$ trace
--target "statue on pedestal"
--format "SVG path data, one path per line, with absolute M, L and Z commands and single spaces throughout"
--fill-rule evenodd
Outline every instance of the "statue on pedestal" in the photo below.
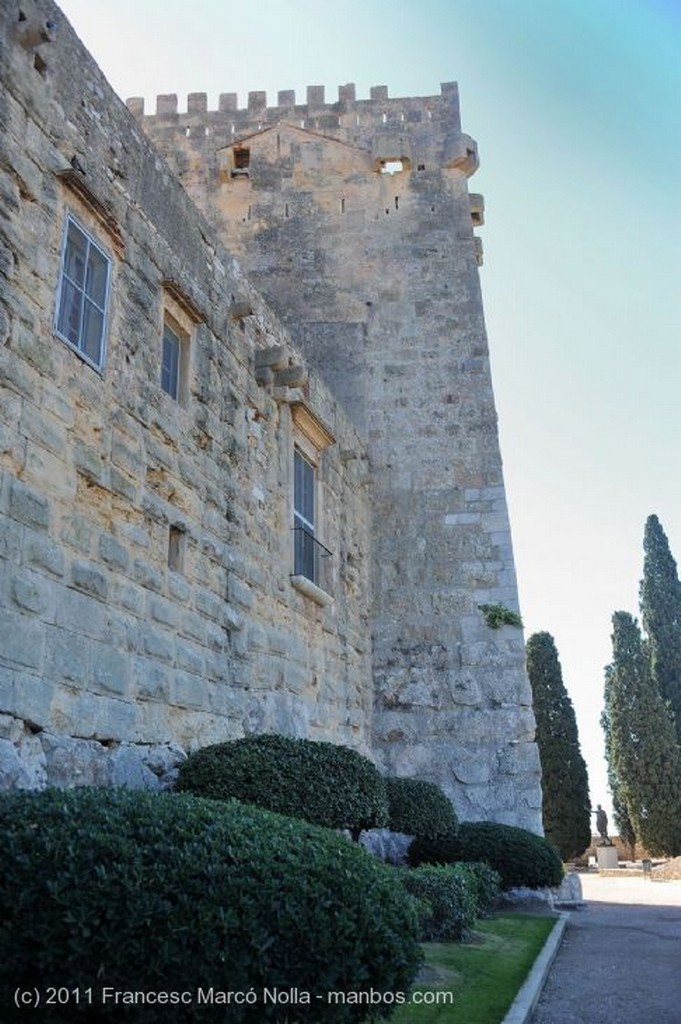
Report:
M 613 846 L 612 842 L 609 838 L 607 833 L 608 827 L 608 818 L 606 813 L 600 804 L 597 804 L 597 808 L 595 812 L 596 816 L 596 826 L 602 840 L 601 845 L 604 846 Z

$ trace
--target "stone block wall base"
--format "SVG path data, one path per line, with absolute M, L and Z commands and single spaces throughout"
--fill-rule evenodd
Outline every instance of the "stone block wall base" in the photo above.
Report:
M 158 744 L 154 745 L 129 743 L 103 744 L 97 741 L 52 734 L 45 731 L 34 733 L 23 728 L 23 724 L 15 720 L 15 727 L 11 730 L 3 729 L 0 738 L 0 790 L 23 789 L 42 789 L 52 786 L 68 788 L 75 786 L 114 786 L 141 789 L 161 790 L 170 788 L 176 779 L 178 766 L 186 757 L 185 752 L 176 744 Z M 2 716 L 2 724 L 6 726 L 6 716 Z

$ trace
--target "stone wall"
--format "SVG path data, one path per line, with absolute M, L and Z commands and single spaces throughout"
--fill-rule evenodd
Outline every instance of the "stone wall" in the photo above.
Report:
M 479 605 L 501 603 L 517 611 L 517 593 L 478 273 L 483 200 L 468 192 L 467 178 L 478 167 L 477 146 L 461 129 L 456 85 L 448 83 L 437 96 L 392 100 L 381 86 L 364 102 L 348 84 L 332 104 L 313 86 L 303 107 L 286 91 L 271 108 L 263 93 L 253 93 L 244 112 L 227 93 L 214 113 L 197 93 L 181 115 L 174 97 L 161 97 L 156 117 L 145 117 L 141 102 L 120 103 L 52 0 L 11 0 L 0 7 L 0 376 L 0 786 L 90 782 L 166 785 L 184 751 L 220 739 L 269 730 L 334 740 L 373 754 L 385 770 L 441 783 L 463 818 L 490 818 L 541 830 L 539 769 L 521 629 L 490 629 Z M 111 267 L 105 358 L 88 358 L 56 331 L 68 219 Z M 292 499 L 295 446 L 317 463 L 318 537 L 333 554 L 331 579 L 320 588 L 293 577 Z M 178 399 L 164 391 L 162 357 L 166 326 L 178 333 Z
M 128 102 L 189 193 L 240 260 L 310 360 L 346 408 L 370 451 L 373 520 L 371 629 L 375 694 L 374 749 L 387 771 L 436 781 L 450 794 L 462 818 L 490 818 L 541 830 L 539 767 L 529 684 L 525 672 L 522 630 L 508 626 L 493 631 L 478 606 L 499 603 L 516 612 L 519 608 L 479 279 L 481 245 L 474 232 L 483 219 L 483 198 L 468 192 L 468 178 L 478 167 L 477 144 L 461 130 L 457 86 L 446 82 L 437 96 L 391 99 L 385 86 L 372 89 L 369 100 L 357 99 L 353 85 L 342 86 L 337 102 L 326 103 L 323 88 L 309 87 L 305 105 L 285 91 L 270 106 L 264 93 L 250 93 L 248 109 L 237 110 L 235 96 L 223 94 L 217 111 L 208 111 L 205 95 L 191 94 L 186 112 L 178 112 L 177 96 L 159 96 L 156 115 L 145 116 L 140 99 Z
M 258 730 L 337 740 L 367 752 L 371 733 L 372 688 L 369 631 L 370 514 L 365 447 L 329 389 L 306 369 L 287 332 L 227 252 L 104 78 L 54 4 L 9 1 L 0 10 L 0 476 L 0 787 L 82 783 L 167 784 L 184 750 Z M 112 269 L 105 359 L 99 369 L 55 334 L 55 315 L 65 224 L 69 213 L 107 255 Z M 299 422 L 312 423 L 331 444 L 319 454 L 319 497 L 323 512 L 321 539 L 332 552 L 331 604 L 323 604 L 292 587 L 292 482 L 294 441 Z M 187 330 L 183 390 L 177 401 L 161 388 L 162 335 L 166 318 Z

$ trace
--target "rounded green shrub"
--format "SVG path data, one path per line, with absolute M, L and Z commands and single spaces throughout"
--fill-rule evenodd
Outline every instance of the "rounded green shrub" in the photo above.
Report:
M 407 861 L 413 867 L 423 864 L 450 864 L 460 862 L 472 863 L 483 862 L 500 874 L 502 889 L 525 886 L 532 888 L 559 886 L 563 876 L 563 868 L 558 851 L 542 837 L 522 828 L 490 822 L 461 822 L 456 835 L 433 837 L 415 837 L 408 850 Z
M 409 778 L 397 778 L 389 777 L 385 779 L 388 798 L 389 812 L 389 828 L 394 831 L 416 836 L 437 836 L 455 832 L 457 827 L 457 819 L 452 803 L 439 786 L 430 782 Z
M 495 906 L 502 888 L 500 874 L 487 864 L 480 862 L 462 862 L 458 866 L 470 875 L 474 886 L 478 908 L 478 916 L 483 917 L 491 913 Z
M 412 867 L 417 867 L 423 864 L 451 864 L 461 860 L 461 844 L 457 833 L 450 833 L 438 836 L 416 836 L 410 845 L 407 852 L 407 862 Z
M 542 837 L 522 828 L 491 822 L 466 822 L 460 824 L 459 837 L 461 848 L 460 859 L 469 862 L 485 862 L 500 874 L 503 889 L 521 887 L 540 888 L 558 886 L 563 878 L 563 866 L 558 851 Z
M 420 914 L 420 937 L 422 941 L 453 941 L 460 940 L 468 935 L 478 914 L 477 887 L 475 879 L 462 865 L 425 865 L 417 868 L 400 870 L 400 875 L 403 886 L 425 906 L 425 911 Z
M 205 747 L 190 756 L 180 767 L 177 789 L 218 800 L 235 799 L 332 829 L 349 829 L 355 839 L 362 830 L 386 825 L 388 812 L 384 780 L 372 762 L 355 751 L 340 745 L 268 734 L 263 734 Z
M 337 991 L 407 991 L 420 961 L 415 906 L 393 874 L 356 845 L 330 831 L 234 802 L 223 804 L 186 795 L 82 788 L 67 791 L 19 792 L 0 794 L 0 1017 L 4 1024 L 34 1020 L 91 1024 L 110 1021 L 257 1024 L 264 1022 L 352 1022 L 367 1019 L 367 1005 L 329 1005 L 325 993 Z M 15 989 L 42 993 L 40 1012 L 14 1005 Z M 125 993 L 138 999 L 126 1007 Z M 56 994 L 51 1005 L 45 1003 L 51 990 Z

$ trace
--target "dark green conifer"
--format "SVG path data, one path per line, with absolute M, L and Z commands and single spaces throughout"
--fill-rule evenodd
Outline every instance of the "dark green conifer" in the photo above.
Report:
M 604 732 L 608 785 L 612 799 L 613 817 L 617 833 L 629 851 L 631 860 L 635 858 L 636 833 L 621 791 L 621 784 L 613 765 L 611 745 L 611 727 L 607 709 L 609 705 L 609 688 L 611 684 L 612 668 L 607 665 L 606 670 L 605 697 L 605 708 L 602 713 L 600 721 Z
M 637 621 L 627 612 L 616 612 L 613 617 L 613 661 L 606 671 L 606 687 L 607 751 L 610 767 L 617 781 L 617 791 L 626 808 L 636 833 L 651 854 L 681 855 L 681 754 L 672 720 L 652 677 L 647 646 L 643 641 Z
M 652 675 L 662 697 L 668 704 L 674 718 L 677 739 L 681 744 L 681 586 L 678 576 L 676 563 L 671 553 L 666 535 L 656 516 L 651 514 L 646 522 L 644 534 L 644 559 L 643 578 L 640 585 L 640 606 L 642 625 L 648 639 Z
M 581 855 L 591 843 L 590 807 L 587 768 L 581 753 L 574 708 L 563 682 L 561 667 L 553 638 L 548 632 L 539 632 L 530 637 L 527 643 L 527 667 L 533 694 L 534 711 L 537 725 L 536 735 L 542 770 L 542 813 L 545 836 L 560 852 L 564 860 Z

